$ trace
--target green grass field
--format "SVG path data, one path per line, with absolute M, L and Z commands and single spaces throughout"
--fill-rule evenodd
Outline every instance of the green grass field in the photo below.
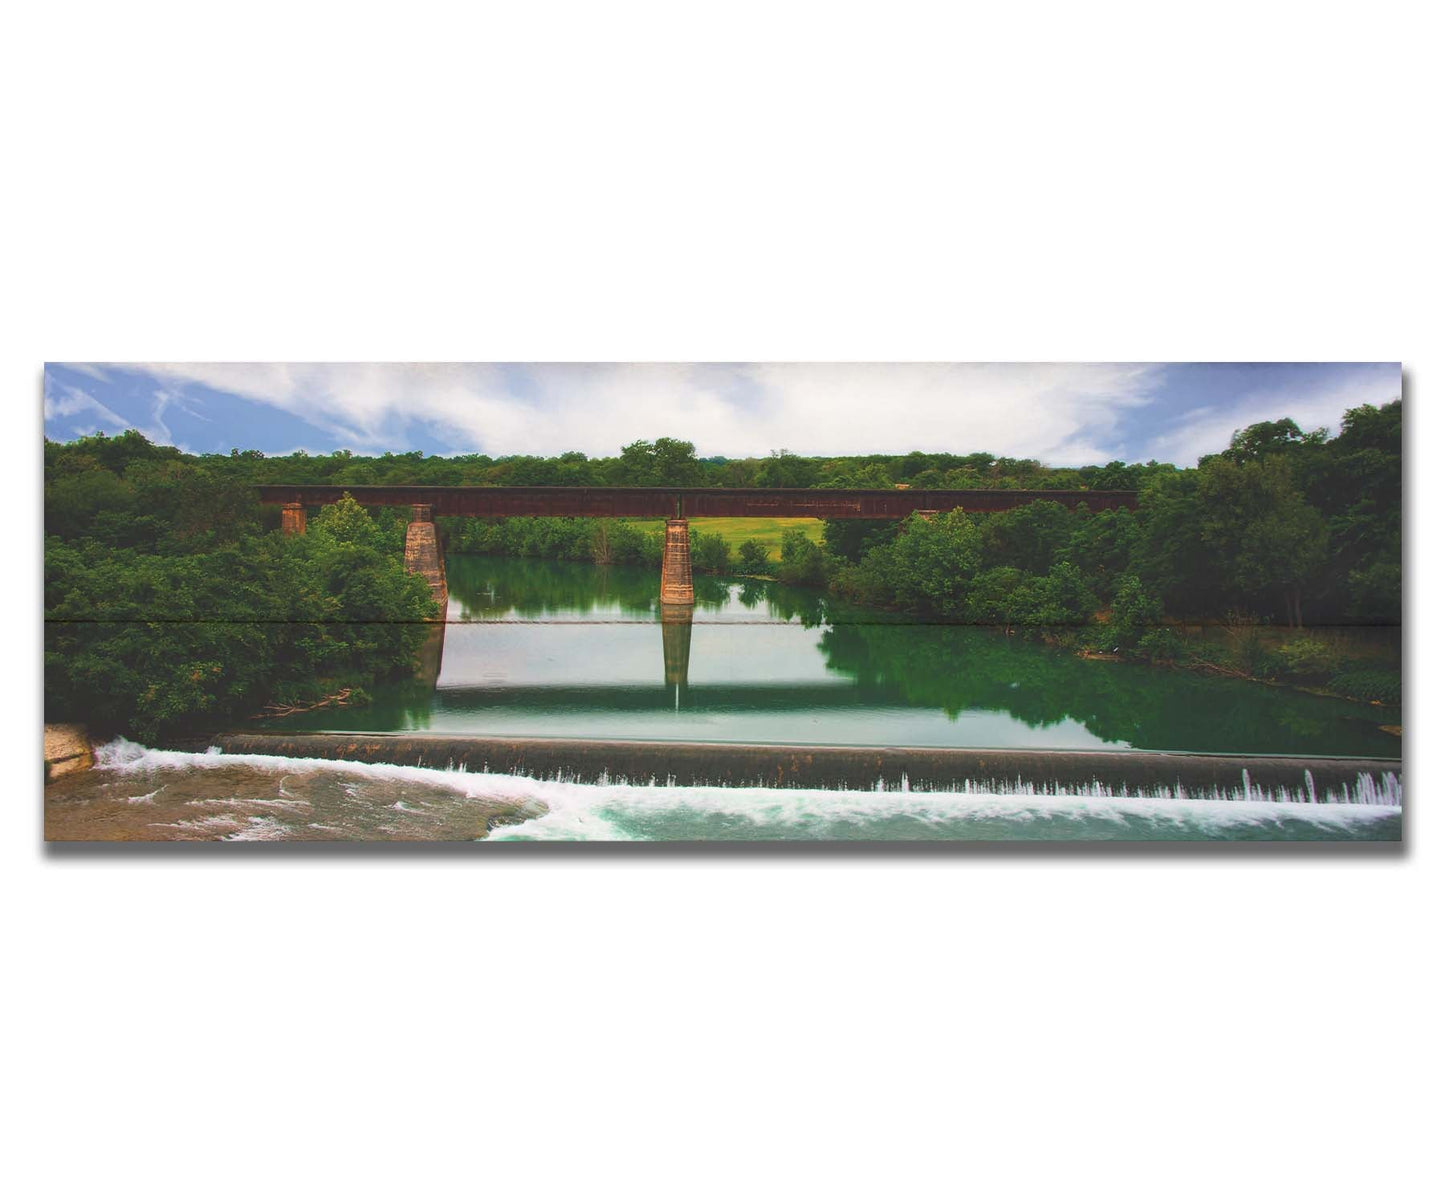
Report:
M 788 529 L 800 529 L 815 543 L 821 544 L 823 528 L 821 520 L 806 518 L 695 518 L 690 520 L 692 532 L 705 532 L 719 535 L 729 544 L 734 556 L 742 543 L 749 539 L 758 540 L 767 546 L 770 560 L 781 561 L 781 545 L 783 534 Z M 662 531 L 663 520 L 635 520 L 635 525 L 650 531 Z

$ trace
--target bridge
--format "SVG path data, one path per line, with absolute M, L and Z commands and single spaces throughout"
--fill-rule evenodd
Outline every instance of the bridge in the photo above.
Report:
M 410 486 L 265 485 L 259 488 L 262 503 L 314 507 L 336 502 L 346 493 L 365 506 L 429 506 L 435 516 L 494 518 L 530 516 L 666 518 L 731 517 L 789 517 L 900 520 L 917 511 L 943 512 L 959 508 L 972 512 L 998 512 L 1040 501 L 1055 501 L 1072 508 L 1082 506 L 1092 511 L 1138 506 L 1135 491 L 729 488 L 510 486 Z
M 693 606 L 688 519 L 705 517 L 772 518 L 778 517 L 847 520 L 902 520 L 914 514 L 932 515 L 957 509 L 978 513 L 996 513 L 1044 500 L 1091 511 L 1138 507 L 1135 491 L 1033 490 L 835 489 L 521 486 L 329 485 L 277 485 L 259 486 L 261 503 L 282 506 L 282 531 L 289 534 L 304 532 L 306 509 L 336 502 L 348 494 L 361 505 L 373 507 L 412 507 L 405 552 L 407 568 L 426 578 L 445 615 L 446 588 L 444 566 L 434 524 L 435 517 L 499 518 L 533 516 L 666 519 L 660 596 L 665 618 L 686 621 L 680 609 Z

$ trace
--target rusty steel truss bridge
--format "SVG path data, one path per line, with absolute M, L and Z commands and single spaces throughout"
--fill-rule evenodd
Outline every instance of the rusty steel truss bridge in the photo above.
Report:
M 943 512 L 959 509 L 974 512 L 998 512 L 1046 500 L 1093 511 L 1137 507 L 1137 493 L 1130 491 L 1038 490 L 830 489 L 507 486 L 323 485 L 266 485 L 259 488 L 262 503 L 313 507 L 335 502 L 347 493 L 364 506 L 429 506 L 435 516 L 494 518 L 536 516 L 666 518 L 743 517 L 793 517 L 827 519 L 902 519 L 916 512 Z

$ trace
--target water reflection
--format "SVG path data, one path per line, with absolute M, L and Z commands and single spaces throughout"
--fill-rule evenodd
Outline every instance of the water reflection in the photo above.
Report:
M 434 690 L 440 677 L 445 643 L 446 623 L 438 622 L 429 625 L 423 645 L 418 654 L 418 667 L 415 676 L 416 681 L 425 685 L 429 689 Z
M 467 556 L 450 557 L 448 567 L 451 598 L 448 613 L 449 623 L 535 620 L 559 617 L 605 620 L 656 621 L 662 617 L 656 570 L 630 566 L 595 566 L 577 563 Z M 729 583 L 722 578 L 700 576 L 694 580 L 695 611 L 705 614 L 721 612 L 731 602 Z
M 680 688 L 688 685 L 688 669 L 692 635 L 693 617 L 693 606 L 663 605 L 661 609 L 661 631 L 663 651 L 664 684 Z
M 456 555 L 447 561 L 451 600 L 447 616 L 450 623 L 547 620 L 561 618 L 570 620 L 655 622 L 663 618 L 656 570 L 627 565 L 599 566 L 578 563 Z M 818 626 L 831 614 L 872 621 L 897 622 L 893 617 L 844 607 L 820 594 L 754 578 L 739 580 L 702 575 L 694 577 L 695 622 L 802 622 L 806 627 Z
M 1371 707 L 1243 682 L 1145 666 L 1093 661 L 990 630 L 922 624 L 842 606 L 818 593 L 755 580 L 694 579 L 697 604 L 688 614 L 662 613 L 655 570 L 458 556 L 448 564 L 452 607 L 434 676 L 375 691 L 371 707 L 296 716 L 282 726 L 373 731 L 435 731 L 609 738 L 998 747 L 1131 747 L 1198 751 L 1399 756 L 1399 740 L 1379 728 L 1398 721 L 1398 708 Z

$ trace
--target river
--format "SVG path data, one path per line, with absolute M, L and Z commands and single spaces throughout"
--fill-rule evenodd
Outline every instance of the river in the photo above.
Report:
M 819 593 L 757 580 L 696 579 L 698 601 L 691 624 L 660 623 L 655 571 L 629 567 L 456 556 L 449 558 L 450 609 L 435 677 L 376 689 L 372 705 L 296 716 L 274 726 L 291 730 L 473 733 L 627 739 L 1053 749 L 1126 748 L 1200 752 L 1399 757 L 1400 739 L 1381 728 L 1399 722 L 1399 711 L 1258 684 L 1141 665 L 1086 659 L 1016 636 L 974 628 L 911 622 L 838 604 Z
M 655 570 L 452 555 L 448 623 L 437 629 L 419 678 L 375 689 L 369 705 L 301 714 L 270 725 L 284 731 L 471 734 L 748 743 L 889 745 L 1001 749 L 1110 749 L 1399 758 L 1399 710 L 1150 666 L 1088 659 L 996 631 L 912 622 L 842 606 L 816 592 L 756 580 L 696 579 L 698 602 L 690 623 L 661 622 Z M 484 773 L 156 751 L 118 742 L 103 751 L 97 787 L 51 786 L 46 831 L 55 838 L 406 839 L 1268 839 L 1399 839 L 1402 819 L 1398 781 L 1366 787 L 1348 799 L 1256 798 L 1246 786 L 1226 798 L 1120 798 L 1103 788 L 1055 795 L 1032 790 L 939 792 L 742 789 L 545 781 Z

